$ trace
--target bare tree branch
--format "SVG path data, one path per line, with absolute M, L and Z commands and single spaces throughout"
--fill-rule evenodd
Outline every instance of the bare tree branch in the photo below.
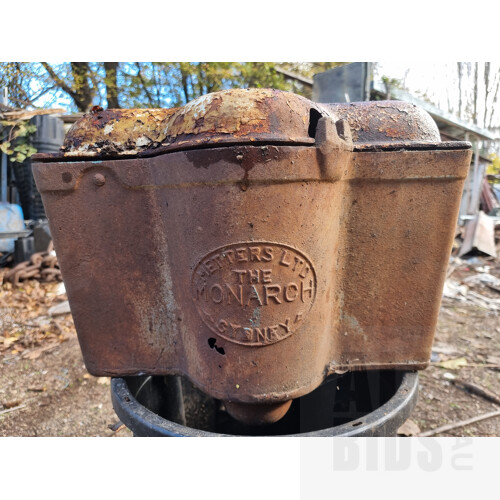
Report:
M 53 81 L 63 90 L 67 93 L 68 93 L 74 100 L 76 95 L 73 89 L 67 84 L 65 80 L 61 79 L 55 72 L 49 64 L 45 62 L 41 62 L 42 65 L 49 74 Z
M 148 87 L 146 83 L 142 74 L 141 67 L 139 62 L 136 62 L 135 64 L 137 68 L 137 76 L 139 79 L 141 83 L 146 96 L 150 107 L 154 107 L 153 100 L 153 99 L 148 89 Z
M 496 88 L 494 83 L 493 85 L 495 88 L 493 95 L 493 99 L 492 101 L 490 117 L 488 125 L 489 128 L 492 128 L 493 124 L 493 118 L 495 110 L 499 92 L 500 86 L 500 69 L 496 74 Z
M 484 109 L 484 113 L 483 126 L 486 126 L 487 119 L 488 103 L 488 98 L 490 90 L 489 87 L 490 65 L 489 61 L 488 63 L 487 61 L 484 66 L 484 82 L 485 88 Z
M 473 96 L 473 110 L 472 119 L 473 123 L 477 125 L 477 111 L 478 89 L 478 62 L 476 62 L 475 65 L 474 79 Z

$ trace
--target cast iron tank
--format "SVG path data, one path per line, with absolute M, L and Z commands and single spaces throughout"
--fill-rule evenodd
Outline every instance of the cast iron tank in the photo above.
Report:
M 264 89 L 239 89 L 208 94 L 178 109 L 99 110 L 86 115 L 72 127 L 59 154 L 37 155 L 33 173 L 43 199 L 86 366 L 91 374 L 100 376 L 183 375 L 201 392 L 222 401 L 230 415 L 247 424 L 267 424 L 280 420 L 295 399 L 312 392 L 331 374 L 360 370 L 421 370 L 428 364 L 463 185 L 471 158 L 469 142 L 441 142 L 437 127 L 428 114 L 410 103 L 387 101 L 344 104 L 318 104 L 291 93 Z

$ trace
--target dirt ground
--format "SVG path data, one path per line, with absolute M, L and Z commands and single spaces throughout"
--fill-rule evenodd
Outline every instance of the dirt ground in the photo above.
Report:
M 108 428 L 119 421 L 111 405 L 109 378 L 97 378 L 88 374 L 83 363 L 71 315 L 67 314 L 52 317 L 48 313 L 49 308 L 66 300 L 60 284 L 29 280 L 16 287 L 4 282 L 0 290 L 0 436 L 96 436 L 119 437 L 132 436 L 131 432 L 123 426 L 116 432 Z M 500 395 L 500 329 L 499 312 L 464 300 L 444 297 L 440 313 L 431 366 L 420 373 L 420 388 L 418 404 L 410 419 L 423 432 L 454 422 L 497 410 L 500 406 L 450 382 L 450 374 Z M 500 436 L 500 416 L 438 434 L 442 436 Z M 475 266 L 463 261 L 450 277 L 460 283 L 468 276 L 484 271 L 485 261 L 481 260 Z M 500 299 L 500 292 L 478 284 L 476 291 L 494 300 Z M 500 263 L 486 262 L 490 274 L 500 278 Z M 451 365 L 439 365 L 451 359 Z
M 118 423 L 118 419 L 112 407 L 110 395 L 110 379 L 106 377 L 94 378 L 85 369 L 71 315 L 67 314 L 53 317 L 48 315 L 49 308 L 66 300 L 66 294 L 58 294 L 61 285 L 57 283 L 40 283 L 35 280 L 28 280 L 17 287 L 5 282 L 0 290 L 0 319 L 4 332 L 0 339 L 0 436 L 132 436 L 131 432 L 124 427 L 114 432 L 108 426 Z
M 423 432 L 454 422 L 462 421 L 473 417 L 500 409 L 496 404 L 455 385 L 445 378 L 445 374 L 451 373 L 458 378 L 486 389 L 500 397 L 500 324 L 498 315 L 481 309 L 476 306 L 457 306 L 444 299 L 441 310 L 433 349 L 443 351 L 438 355 L 441 360 L 465 358 L 468 364 L 453 370 L 441 368 L 436 362 L 420 373 L 419 400 L 411 418 Z M 500 436 L 500 416 L 438 434 L 440 436 Z

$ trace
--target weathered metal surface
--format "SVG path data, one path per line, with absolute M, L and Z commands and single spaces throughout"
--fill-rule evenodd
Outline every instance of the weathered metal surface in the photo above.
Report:
M 212 93 L 194 100 L 182 108 L 166 109 L 94 110 L 75 123 L 68 133 L 59 155 L 41 154 L 34 156 L 39 161 L 100 157 L 106 158 L 134 156 L 143 157 L 161 154 L 172 151 L 214 145 L 263 143 L 270 144 L 314 144 L 315 125 L 321 117 L 329 117 L 335 122 L 343 119 L 348 123 L 357 151 L 369 148 L 390 149 L 401 147 L 416 149 L 428 148 L 431 144 L 442 149 L 466 149 L 468 143 L 458 142 L 441 143 L 437 126 L 428 113 L 410 103 L 395 101 L 385 101 L 339 104 L 318 104 L 291 93 L 269 89 L 233 89 Z
M 441 150 L 424 119 L 420 127 L 415 114 L 410 129 L 370 131 L 381 122 L 364 105 L 358 123 L 353 113 L 324 116 L 302 98 L 290 110 L 288 95 L 256 90 L 254 102 L 264 102 L 268 115 L 256 114 L 242 126 L 252 98 L 226 107 L 214 98 L 175 112 L 169 119 L 170 141 L 187 149 L 145 158 L 47 163 L 47 156 L 34 165 L 35 180 L 42 195 L 87 368 L 95 375 L 184 374 L 206 393 L 226 401 L 237 417 L 261 421 L 277 418 L 288 401 L 314 390 L 329 373 L 345 370 L 378 368 L 423 369 L 428 363 L 449 252 L 451 248 L 460 197 L 471 154 L 467 147 Z M 401 143 L 427 144 L 427 150 L 359 151 L 351 141 L 350 123 L 361 124 L 355 139 L 369 138 L 386 143 L 389 136 Z M 265 137 L 279 137 L 292 136 L 287 144 L 265 143 Z M 188 138 L 189 126 L 200 132 Z M 279 109 L 270 111 L 275 98 Z M 309 134 L 314 144 L 303 143 Z M 217 112 L 226 117 L 218 123 Z
M 262 142 L 314 143 L 314 133 L 310 129 L 310 119 L 311 113 L 317 112 L 318 116 L 330 116 L 329 112 L 320 106 L 300 96 L 290 93 L 269 89 L 233 89 L 203 96 L 180 108 L 171 117 L 167 126 L 167 142 L 178 147 L 183 146 L 191 147 L 207 144 Z
M 180 149 L 188 149 L 206 144 L 269 142 L 274 143 L 314 143 L 314 134 L 309 130 L 311 110 L 317 113 L 316 118 L 331 115 L 330 111 L 295 94 L 269 89 L 234 89 L 214 93 L 203 96 L 178 109 L 157 109 L 103 110 L 99 108 L 90 112 L 72 126 L 61 149 L 60 158 L 132 156 L 154 154 Z M 54 155 L 39 155 L 38 159 L 54 159 Z
M 110 156 L 136 155 L 142 151 L 156 148 L 161 145 L 164 135 L 165 125 L 171 115 L 175 113 L 175 109 L 115 109 L 105 110 L 98 108 L 85 115 L 73 125 L 69 131 L 61 148 L 63 157 Z
M 368 101 L 370 102 L 326 104 L 322 105 L 340 118 L 346 119 L 349 124 L 354 142 L 357 148 L 373 144 L 381 145 L 395 143 L 405 143 L 410 144 L 414 142 L 431 144 L 440 142 L 440 135 L 437 126 L 428 113 L 413 104 L 401 101 Z

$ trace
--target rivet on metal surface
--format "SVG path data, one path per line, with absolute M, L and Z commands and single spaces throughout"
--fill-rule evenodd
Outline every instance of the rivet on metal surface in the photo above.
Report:
M 106 180 L 103 174 L 98 173 L 94 175 L 93 179 L 93 183 L 97 186 L 99 187 L 104 185 L 106 181 Z

